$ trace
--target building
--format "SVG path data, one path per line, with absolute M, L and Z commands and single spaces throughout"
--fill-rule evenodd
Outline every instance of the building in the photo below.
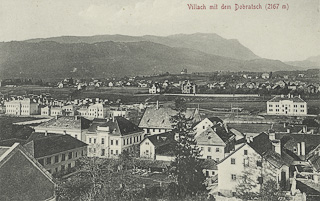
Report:
M 89 106 L 87 112 L 87 116 L 84 116 L 90 119 L 99 118 L 101 118 L 102 119 L 106 117 L 107 113 L 107 108 L 102 105 L 104 104 L 100 103 L 96 103 L 96 104 Z
M 162 160 L 169 161 L 173 158 L 169 155 L 173 155 L 174 145 L 176 144 L 175 135 L 173 132 L 165 132 L 167 133 L 162 133 L 149 136 L 146 137 L 140 144 L 140 157 L 142 158 L 156 160 Z M 168 153 L 170 152 L 171 154 Z
M 5 102 L 6 112 L 6 114 L 11 115 L 16 115 L 21 116 L 25 115 L 25 116 L 38 114 L 39 112 L 39 106 L 38 104 L 31 101 L 31 99 L 27 98 L 26 98 L 22 100 L 15 100 L 7 102 Z
M 235 135 L 224 128 L 224 126 L 220 124 L 216 125 L 208 128 L 199 134 L 198 133 L 195 137 L 196 142 L 197 140 L 197 145 L 201 150 L 200 155 L 201 153 L 201 158 L 206 159 L 213 159 L 217 161 L 218 162 L 224 158 L 228 154 L 235 149 Z
M 252 192 L 259 192 L 264 182 L 271 179 L 277 182 L 279 186 L 287 190 L 289 186 L 289 168 L 293 159 L 281 150 L 281 145 L 278 143 L 273 144 L 273 142 L 269 140 L 269 136 L 263 132 L 261 134 L 238 146 L 236 150 L 223 159 L 218 165 L 218 189 L 219 193 L 225 196 L 232 196 L 236 194 L 236 189 L 239 184 L 243 182 L 243 178 L 246 177 L 253 182 L 252 184 Z
M 35 131 L 35 132 L 39 133 L 58 134 L 63 134 L 61 135 L 67 134 L 75 138 L 84 142 L 86 141 L 85 138 L 85 132 L 86 134 L 88 128 L 90 127 L 91 121 L 83 117 L 77 117 L 79 116 L 71 117 L 65 117 L 67 116 L 60 117 L 56 116 L 56 118 L 54 118 L 46 122 L 42 123 L 37 126 L 34 127 Z
M 199 134 L 206 130 L 206 129 L 215 125 L 219 123 L 219 122 L 222 123 L 224 122 L 219 118 L 217 117 L 209 117 L 211 118 L 206 118 L 204 119 L 195 126 L 194 126 L 193 130 L 194 130 L 196 134 Z
M 24 146 L 33 156 L 49 173 L 53 174 L 66 173 L 72 170 L 75 166 L 77 161 L 80 157 L 87 156 L 87 144 L 69 135 L 51 134 L 37 133 L 33 133 L 24 145 Z
M 43 107 L 40 109 L 41 113 L 40 111 L 41 116 L 50 116 L 51 112 L 51 107 L 47 106 L 45 107 Z
M 303 116 L 307 115 L 307 104 L 304 100 L 299 97 L 295 96 L 295 97 L 289 95 L 289 97 L 279 96 L 277 96 L 268 101 L 267 102 L 267 114 L 270 115 L 278 115 L 297 116 Z
M 270 73 L 264 73 L 261 75 L 262 79 L 269 79 L 270 77 Z
M 55 190 L 56 185 L 53 181 L 52 177 L 27 151 L 27 150 L 18 143 L 14 143 L 11 147 L 0 146 L 0 200 L 30 201 L 38 200 L 41 201 L 56 201 Z
M 181 85 L 181 92 L 184 94 L 195 94 L 196 92 L 196 84 L 193 83 L 188 80 L 181 82 L 180 87 Z
M 135 148 L 134 145 L 138 145 L 144 138 L 144 133 L 142 129 L 141 129 L 130 121 L 122 117 L 114 117 L 112 120 L 94 119 L 92 123 L 85 136 L 86 138 L 86 142 L 89 144 L 88 149 L 88 156 L 107 157 L 107 158 L 116 157 L 124 151 L 134 151 Z
M 50 116 L 62 116 L 63 115 L 63 111 L 61 107 L 51 107 L 51 111 Z
M 177 111 L 173 110 L 172 108 L 166 107 L 160 107 L 159 108 L 158 103 L 156 107 L 151 107 L 146 109 L 140 121 L 139 126 L 141 128 L 144 130 L 145 134 L 150 134 L 150 135 L 167 132 L 172 130 L 173 123 L 170 121 L 171 117 L 177 114 Z M 201 121 L 201 118 L 198 109 L 192 108 L 187 108 L 186 112 L 185 113 L 186 118 L 192 118 L 193 123 Z
M 161 92 L 161 88 L 159 84 L 158 83 L 154 83 L 149 89 L 149 94 L 156 94 Z

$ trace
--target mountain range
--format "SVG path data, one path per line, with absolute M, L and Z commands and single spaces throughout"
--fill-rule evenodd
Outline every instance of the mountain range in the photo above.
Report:
M 305 69 L 309 66 L 297 66 L 290 62 L 286 63 L 280 61 L 261 58 L 254 53 L 235 39 L 225 39 L 216 34 L 209 34 L 198 33 L 194 34 L 180 34 L 163 37 L 150 35 L 142 36 L 109 35 L 89 36 L 67 36 L 0 43 L 0 78 L 24 77 L 41 78 L 90 77 L 105 77 L 131 75 L 137 75 L 156 74 L 168 72 L 173 73 L 179 73 L 182 69 L 187 68 L 189 72 L 210 72 L 219 70 L 228 71 L 257 71 L 266 72 L 280 70 L 300 70 Z M 317 61 L 317 57 L 310 61 Z

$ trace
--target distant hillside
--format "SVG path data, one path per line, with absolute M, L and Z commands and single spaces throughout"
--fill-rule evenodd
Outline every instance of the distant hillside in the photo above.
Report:
M 197 33 L 195 34 L 183 34 L 173 35 L 165 37 L 147 35 L 145 36 L 137 36 L 115 35 L 109 35 L 87 36 L 66 36 L 49 38 L 41 39 L 35 39 L 27 40 L 27 42 L 53 41 L 61 43 L 94 43 L 110 41 L 119 42 L 131 42 L 148 41 L 165 45 L 172 47 L 176 47 L 187 48 L 198 50 L 202 52 L 219 56 L 228 57 L 236 59 L 245 60 L 258 59 L 259 57 L 255 55 L 252 51 L 247 48 L 234 39 L 229 40 L 222 37 L 216 34 L 211 34 Z
M 285 62 L 289 65 L 298 66 L 311 69 L 312 68 L 320 68 L 320 54 L 319 56 L 315 56 L 307 58 L 306 60 L 300 61 L 293 61 Z
M 261 71 L 292 70 L 294 68 L 279 61 L 260 59 L 246 61 L 228 58 L 204 53 L 200 51 L 186 48 L 179 48 L 171 47 L 151 42 L 110 42 L 90 43 L 71 43 L 71 44 L 52 42 L 39 42 L 35 43 L 27 42 L 14 42 L 0 43 L 0 76 L 4 78 L 19 77 L 48 78 L 83 77 L 108 77 L 113 76 L 136 75 L 154 74 L 167 72 L 174 73 L 180 72 L 182 68 L 187 68 L 189 72 L 202 72 L 222 70 L 237 71 Z

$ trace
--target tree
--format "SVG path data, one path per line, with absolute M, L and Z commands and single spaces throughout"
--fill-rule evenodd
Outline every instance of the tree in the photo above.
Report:
M 199 148 L 196 146 L 196 142 L 192 134 L 192 118 L 187 117 L 185 116 L 186 108 L 185 100 L 180 98 L 175 101 L 175 108 L 174 108 L 177 112 L 177 114 L 171 117 L 171 121 L 173 124 L 173 132 L 179 135 L 179 139 L 174 151 L 175 151 L 175 159 L 172 164 L 173 172 L 176 177 L 177 182 L 180 196 L 193 195 L 205 189 L 204 184 L 205 177 L 202 171 L 202 162 L 199 160 L 200 152 Z
M 257 197 L 258 195 L 259 194 L 253 191 L 257 186 L 256 181 L 252 179 L 252 172 L 249 170 L 247 170 L 243 172 L 243 173 L 240 177 L 238 186 L 236 187 L 236 191 L 237 197 L 243 200 L 251 200 Z
M 272 179 L 270 179 L 266 181 L 262 186 L 261 192 L 259 198 L 262 201 L 277 201 L 286 200 L 286 196 L 284 192 L 279 188 L 276 181 Z

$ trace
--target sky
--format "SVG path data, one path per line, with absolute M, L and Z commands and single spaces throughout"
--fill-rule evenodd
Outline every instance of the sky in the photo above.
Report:
M 215 33 L 227 39 L 238 39 L 240 43 L 247 47 L 260 57 L 285 61 L 303 60 L 311 56 L 320 55 L 320 0 L 0 0 L 0 41 L 24 40 L 34 38 L 42 38 L 66 35 L 84 36 L 110 34 L 118 34 L 138 36 L 143 35 L 152 35 L 165 36 L 174 34 L 209 33 Z M 243 4 L 248 5 L 253 4 L 262 4 L 263 10 L 234 10 L 235 4 Z M 289 10 L 284 9 L 280 6 L 277 10 L 264 10 L 266 3 L 276 3 L 289 5 Z M 207 5 L 207 10 L 189 10 L 188 4 Z M 232 10 L 221 10 L 221 4 L 232 5 Z M 219 10 L 210 10 L 208 6 L 218 4 Z

